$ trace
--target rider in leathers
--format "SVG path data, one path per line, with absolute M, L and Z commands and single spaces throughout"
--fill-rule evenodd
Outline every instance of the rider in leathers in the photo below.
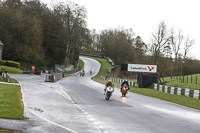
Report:
M 129 84 L 127 80 L 123 80 L 125 81 L 121 84 L 121 89 L 120 93 L 122 90 L 124 84 L 125 86 L 125 83 L 128 87 L 128 91 L 129 89 Z
M 109 80 L 108 81 L 105 85 L 104 94 L 105 96 L 106 88 L 109 86 L 113 87 L 113 86 L 112 82 L 113 81 Z

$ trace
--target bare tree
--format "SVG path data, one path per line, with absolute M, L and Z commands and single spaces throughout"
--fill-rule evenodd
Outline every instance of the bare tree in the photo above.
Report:
M 177 65 L 177 60 L 178 56 L 181 46 L 183 43 L 184 35 L 183 37 L 182 30 L 180 30 L 178 31 L 178 35 L 175 35 L 175 32 L 173 28 L 170 30 L 170 40 L 172 48 L 172 50 L 175 56 L 175 71 L 177 67 L 176 63 Z
M 158 27 L 158 29 L 155 33 L 151 34 L 153 35 L 152 43 L 152 47 L 151 47 L 154 57 L 154 63 L 157 64 L 158 57 L 160 56 L 162 50 L 165 46 L 169 40 L 168 32 L 167 31 L 167 27 L 164 21 L 160 22 L 160 23 Z
M 170 32 L 170 39 L 172 47 L 173 52 L 175 56 L 175 59 L 177 59 L 179 51 L 180 51 L 180 48 L 183 41 L 184 35 L 183 37 L 182 30 L 179 30 L 178 35 L 175 35 L 175 33 L 174 29 L 171 29 Z
M 187 57 L 187 55 L 190 49 L 191 49 L 195 42 L 193 39 L 190 39 L 189 35 L 186 39 L 185 37 L 184 46 L 184 51 L 183 58 L 186 59 Z

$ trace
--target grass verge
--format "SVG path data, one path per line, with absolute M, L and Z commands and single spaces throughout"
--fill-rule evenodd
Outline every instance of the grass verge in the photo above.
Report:
M 135 88 L 131 87 L 130 90 L 132 92 L 155 98 L 156 98 L 167 101 L 178 104 L 188 107 L 200 110 L 200 100 L 198 99 L 196 99 L 184 96 L 176 95 L 169 94 L 154 90 L 155 89 L 143 88 Z
M 0 133 L 22 133 L 22 131 L 15 130 L 7 129 L 0 128 Z
M 22 74 L 23 72 L 21 69 L 12 67 L 4 66 L 1 65 L 0 67 L 1 67 L 2 72 L 5 72 L 5 69 L 7 69 L 8 73 L 15 74 Z
M 79 60 L 79 65 L 78 69 L 79 71 L 83 68 L 84 64 L 84 63 L 80 58 Z
M 20 86 L 16 85 L 8 85 L 0 84 L 0 118 L 17 119 L 23 119 L 23 106 L 22 102 L 21 98 L 22 99 L 21 95 Z
M 130 92 L 132 92 L 143 95 L 159 99 L 167 101 L 178 104 L 188 107 L 200 110 L 200 100 L 184 96 L 174 95 L 157 91 L 151 88 L 138 88 L 130 87 Z M 101 64 L 101 68 L 98 74 L 93 78 L 92 79 L 97 82 L 104 84 L 106 83 L 106 80 L 101 79 L 101 75 L 107 75 L 107 69 L 110 68 L 109 63 L 104 59 L 95 58 L 91 57 L 94 59 L 98 60 Z M 114 83 L 114 86 L 118 88 L 120 88 L 120 83 Z M 90 56 L 89 58 L 91 58 Z
M 18 83 L 18 81 L 12 78 L 11 77 L 9 83 Z M 7 82 L 6 78 L 3 78 L 1 75 L 0 77 L 0 82 Z

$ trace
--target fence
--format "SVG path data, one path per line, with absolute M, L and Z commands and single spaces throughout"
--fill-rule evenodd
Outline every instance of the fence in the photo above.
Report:
M 200 76 L 200 74 L 198 77 L 198 74 L 189 75 L 179 74 L 175 74 L 172 76 L 171 74 L 170 78 L 173 79 L 181 80 L 181 83 L 187 83 L 198 84 L 200 81 L 199 82 L 200 78 L 199 80 Z
M 200 90 L 196 90 L 185 88 L 173 87 L 167 86 L 156 84 L 154 84 L 154 89 L 159 91 L 161 92 L 173 94 L 178 95 L 182 95 L 193 98 L 200 99 Z
M 75 67 L 72 65 L 67 66 L 69 67 L 64 68 L 64 65 L 57 65 L 56 63 L 55 68 L 55 73 L 57 73 L 70 74 L 76 72 L 78 69 L 79 64 L 78 63 L 77 67 L 73 68 Z
M 187 76 L 183 75 L 181 79 L 181 82 L 184 83 L 193 83 L 198 84 L 198 76 L 196 75 L 185 75 Z
M 112 80 L 112 82 L 119 83 L 121 83 L 125 81 L 125 80 L 119 78 L 115 78 L 103 76 L 100 77 L 104 80 Z M 138 87 L 138 83 L 137 82 L 129 81 L 128 80 L 129 85 L 134 87 Z

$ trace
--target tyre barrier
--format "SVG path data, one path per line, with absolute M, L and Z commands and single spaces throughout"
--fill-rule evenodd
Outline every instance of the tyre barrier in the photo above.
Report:
M 167 86 L 156 84 L 154 82 L 154 90 L 155 90 L 166 93 L 178 95 L 181 95 L 197 99 L 200 99 L 200 90 L 189 89 L 187 88 L 173 87 Z

